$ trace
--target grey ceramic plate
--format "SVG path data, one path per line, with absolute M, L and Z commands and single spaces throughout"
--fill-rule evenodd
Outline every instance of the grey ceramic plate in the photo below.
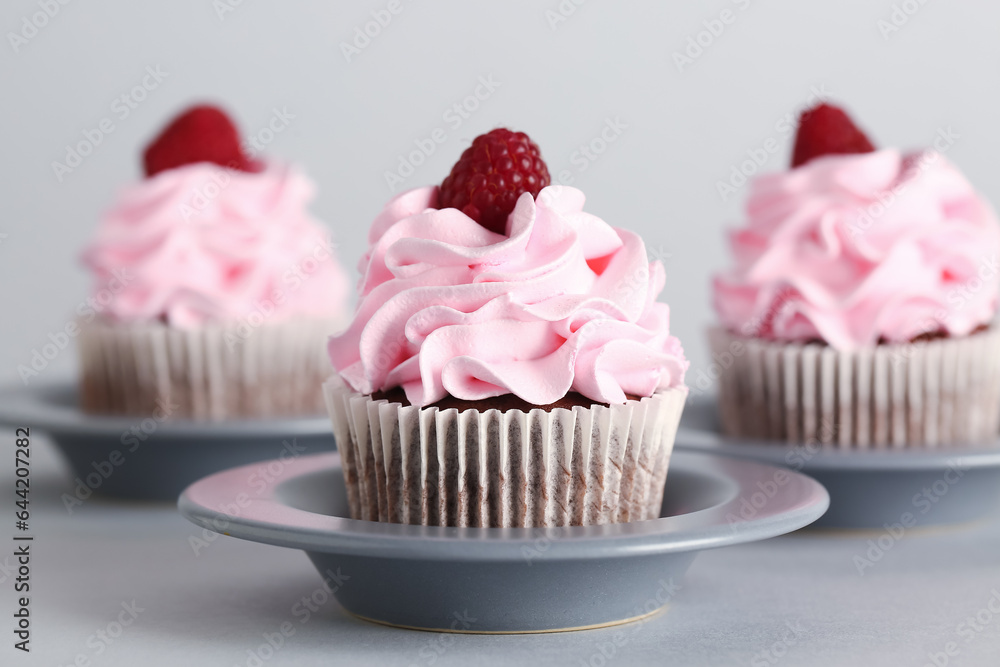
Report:
M 214 423 L 179 420 L 159 422 L 154 418 L 92 416 L 79 410 L 75 384 L 61 383 L 28 387 L 8 387 L 0 390 L 0 423 L 16 427 L 23 426 L 50 435 L 69 461 L 74 473 L 77 496 L 90 492 L 111 497 L 152 500 L 174 500 L 185 487 L 206 475 L 235 466 L 272 459 L 335 450 L 335 444 L 329 419 L 325 417 L 291 419 L 227 421 Z
M 977 447 L 952 447 L 933 450 L 846 451 L 806 445 L 793 446 L 782 442 L 739 440 L 722 435 L 714 397 L 692 397 L 685 408 L 676 442 L 677 448 L 719 454 L 784 466 L 811 476 L 826 487 L 831 497 L 831 508 L 814 526 L 821 527 L 877 529 L 882 530 L 957 523 L 972 521 L 1000 508 L 1000 441 Z
M 304 550 L 347 611 L 372 621 L 412 628 L 488 633 L 552 631 L 610 625 L 654 613 L 668 602 L 697 551 L 769 538 L 801 528 L 817 519 L 829 505 L 826 490 L 809 478 L 769 466 L 701 454 L 678 453 L 670 465 L 661 519 L 615 525 L 541 529 L 498 529 L 426 527 L 350 520 L 338 454 L 307 457 L 286 465 L 273 485 L 263 491 L 250 485 L 252 466 L 226 471 L 195 483 L 180 497 L 179 508 L 193 523 L 237 538 Z M 775 495 L 748 521 L 739 516 L 741 502 L 777 476 L 783 482 Z

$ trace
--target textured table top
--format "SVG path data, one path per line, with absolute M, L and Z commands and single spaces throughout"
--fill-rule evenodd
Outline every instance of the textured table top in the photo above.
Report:
M 221 537 L 203 542 L 203 532 L 180 517 L 170 504 L 134 505 L 90 499 L 70 515 L 58 499 L 71 483 L 69 472 L 48 443 L 36 437 L 32 466 L 32 653 L 15 652 L 10 634 L 0 650 L 5 665 L 297 665 L 574 665 L 913 665 L 1000 665 L 1000 518 L 960 527 L 907 534 L 898 540 L 880 534 L 803 532 L 770 541 L 703 553 L 697 558 L 669 610 L 645 622 L 598 630 L 543 635 L 497 636 L 445 635 L 387 628 L 351 618 L 332 600 L 302 606 L 302 598 L 324 599 L 321 581 L 303 553 Z M 15 607 L 9 527 L 0 560 L 5 615 Z M 12 489 L 11 466 L 5 466 L 0 488 Z

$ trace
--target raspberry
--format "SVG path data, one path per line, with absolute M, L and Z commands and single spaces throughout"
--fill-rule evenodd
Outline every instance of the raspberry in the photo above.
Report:
M 797 167 L 817 157 L 830 154 L 852 154 L 872 152 L 875 148 L 871 142 L 842 109 L 831 105 L 822 104 L 805 111 L 801 114 L 793 153 L 792 168 Z
M 537 146 L 526 134 L 500 128 L 475 138 L 440 186 L 439 208 L 457 208 L 483 226 L 499 234 L 506 234 L 507 219 L 521 194 L 528 192 L 534 197 L 550 183 L 550 175 Z
M 255 171 L 255 164 L 242 153 L 237 129 L 222 109 L 213 106 L 201 105 L 192 107 L 174 119 L 145 150 L 143 158 L 146 175 L 150 177 L 162 171 L 198 162 L 209 162 L 243 171 Z

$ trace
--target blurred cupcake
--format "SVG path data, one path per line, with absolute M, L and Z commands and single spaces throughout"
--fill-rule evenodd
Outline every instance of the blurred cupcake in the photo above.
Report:
M 348 278 L 337 261 L 327 230 L 306 210 L 315 187 L 300 171 L 288 165 L 255 163 L 244 156 L 234 124 L 219 108 L 197 105 L 176 118 L 144 152 L 145 179 L 126 187 L 104 219 L 83 258 L 95 277 L 95 295 L 108 296 L 107 284 L 115 284 L 115 296 L 98 300 L 100 313 L 81 322 L 81 404 L 90 413 L 147 414 L 166 412 L 173 417 L 203 420 L 314 414 L 324 410 L 319 388 L 331 371 L 324 347 L 327 335 L 347 323 Z
M 791 171 L 757 177 L 748 198 L 746 226 L 730 234 L 735 267 L 714 279 L 714 304 L 722 326 L 711 332 L 711 343 L 718 370 L 721 419 L 727 434 L 798 442 L 810 440 L 857 448 L 928 447 L 987 441 L 996 436 L 1000 417 L 1000 333 L 993 325 L 998 299 L 997 255 L 1000 250 L 1000 226 L 993 210 L 943 154 L 933 150 L 903 153 L 895 149 L 877 150 L 841 109 L 823 104 L 801 115 Z
M 562 526 L 624 522 L 658 517 L 677 424 L 688 392 L 682 380 L 687 364 L 679 341 L 668 333 L 668 306 L 655 301 L 666 280 L 660 263 L 649 263 L 642 239 L 583 211 L 584 195 L 575 188 L 552 186 L 536 145 L 525 135 L 500 128 L 475 139 L 440 187 L 417 188 L 393 198 L 375 220 L 369 234 L 370 248 L 361 263 L 360 303 L 348 330 L 330 340 L 329 355 L 339 375 L 326 384 L 326 394 L 343 461 L 352 517 L 376 521 L 445 526 Z

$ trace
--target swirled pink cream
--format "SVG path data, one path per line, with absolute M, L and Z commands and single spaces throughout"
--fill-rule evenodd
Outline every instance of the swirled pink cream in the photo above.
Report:
M 887 149 L 865 154 L 824 156 L 790 171 L 761 176 L 753 184 L 747 207 L 747 225 L 729 236 L 736 266 L 714 279 L 714 304 L 723 325 L 736 333 L 752 337 L 788 342 L 821 339 L 837 349 L 849 350 L 882 342 L 906 342 L 926 333 L 967 334 L 992 320 L 997 309 L 1000 224 L 992 208 L 944 156 L 933 151 L 908 155 Z
M 350 289 L 348 276 L 337 260 L 327 230 L 306 210 L 315 187 L 302 173 L 285 165 L 272 165 L 256 173 L 231 170 L 202 162 L 168 170 L 126 188 L 101 222 L 95 242 L 84 252 L 84 261 L 95 273 L 95 299 L 112 283 L 117 290 L 110 302 L 99 300 L 103 316 L 116 321 L 163 321 L 175 327 L 190 328 L 210 323 L 230 323 L 257 316 L 270 321 L 296 316 L 336 318 L 344 312 Z
M 411 405 L 426 406 L 449 396 L 464 400 L 478 400 L 511 393 L 531 404 L 548 405 L 573 390 L 598 403 L 624 403 L 627 395 L 648 396 L 661 389 L 682 386 L 687 363 L 679 340 L 668 333 L 669 307 L 655 300 L 666 282 L 662 264 L 648 261 L 643 240 L 631 232 L 613 227 L 583 211 L 584 195 L 574 188 L 554 186 L 543 189 L 536 200 L 528 193 L 522 194 L 508 220 L 508 236 L 491 232 L 455 208 L 436 209 L 437 187 L 411 190 L 392 199 L 371 226 L 368 252 L 361 262 L 360 302 L 353 323 L 341 334 L 330 339 L 329 351 L 334 367 L 354 390 L 366 394 L 402 387 Z

